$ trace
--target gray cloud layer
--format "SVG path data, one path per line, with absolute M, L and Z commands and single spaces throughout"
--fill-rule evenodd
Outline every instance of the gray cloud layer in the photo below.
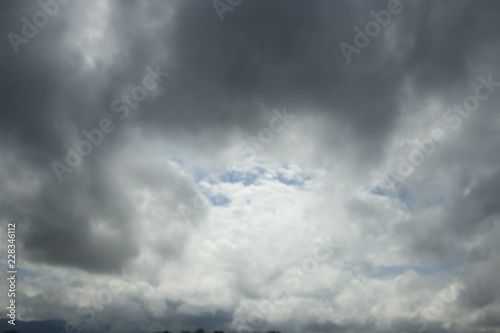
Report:
M 376 260 L 360 252 L 388 244 L 397 248 L 398 262 L 393 266 L 453 266 L 453 273 L 468 286 L 450 312 L 450 318 L 468 318 L 459 323 L 430 322 L 425 331 L 498 332 L 500 304 L 497 277 L 500 270 L 498 236 L 500 162 L 498 157 L 500 93 L 492 93 L 456 132 L 439 122 L 445 110 L 474 92 L 480 75 L 500 82 L 498 67 L 500 22 L 498 1 L 401 0 L 402 12 L 392 16 L 391 23 L 348 63 L 338 44 L 344 42 L 354 45 L 355 27 L 363 28 L 373 18 L 369 12 L 386 9 L 389 1 L 245 1 L 224 14 L 222 23 L 211 1 L 94 1 L 59 4 L 58 13 L 16 52 L 8 38 L 3 38 L 0 65 L 2 107 L 0 126 L 0 218 L 19 220 L 23 262 L 60 269 L 60 274 L 78 274 L 78 279 L 92 281 L 148 258 L 144 265 L 156 270 L 167 264 L 190 268 L 188 241 L 212 225 L 211 208 L 196 216 L 192 224 L 183 223 L 178 207 L 191 199 L 198 185 L 183 171 L 150 157 L 159 150 L 174 146 L 211 169 L 226 164 L 226 150 L 249 135 L 254 135 L 269 122 L 271 109 L 285 107 L 297 117 L 293 144 L 279 142 L 261 154 L 272 160 L 300 161 L 311 168 L 323 168 L 325 164 L 345 169 L 346 186 L 370 181 L 370 172 L 394 162 L 401 151 L 408 156 L 413 138 L 423 139 L 434 126 L 447 129 L 450 138 L 400 186 L 413 198 L 413 210 L 405 222 L 390 224 L 387 219 L 399 219 L 388 207 L 345 196 L 345 206 L 355 234 L 367 242 L 357 250 L 343 255 L 346 260 L 356 260 L 373 268 Z M 116 329 L 146 329 L 148 319 L 161 326 L 233 329 L 235 318 L 244 312 L 241 299 L 265 299 L 262 285 L 273 284 L 273 274 L 244 279 L 248 271 L 232 257 L 214 268 L 232 294 L 196 306 L 187 289 L 202 282 L 187 276 L 185 290 L 159 301 L 166 314 L 161 318 L 135 293 L 121 295 L 131 306 L 125 309 L 109 306 L 101 312 L 104 318 L 114 318 L 124 311 L 132 311 L 135 325 L 114 323 Z M 408 331 L 408 319 L 402 315 L 388 327 L 378 318 L 317 321 L 312 310 L 295 318 L 290 313 L 268 321 L 285 331 L 298 330 L 312 332 Z M 53 160 L 64 164 L 69 150 L 84 138 L 81 131 L 98 128 L 102 118 L 110 118 L 115 129 L 59 183 L 52 166 Z M 110 105 L 144 80 L 148 65 L 170 73 L 146 98 L 122 121 Z M 311 199 L 300 218 L 313 220 L 322 232 L 337 232 L 326 220 L 339 210 L 327 199 L 337 185 L 334 178 L 328 178 L 315 199 Z M 37 2 L 1 2 L 0 17 L 3 36 L 13 32 L 22 36 L 23 17 L 31 18 L 41 8 Z M 40 309 L 51 300 L 23 295 L 29 319 L 70 319 L 71 314 L 56 306 L 50 314 Z M 163 278 L 153 272 L 142 281 L 149 286 L 160 286 Z M 276 260 L 275 276 L 281 276 L 282 261 Z M 418 283 L 410 282 L 404 291 L 409 293 Z M 295 248 L 292 236 L 283 248 Z M 150 226 L 152 234 L 142 234 Z

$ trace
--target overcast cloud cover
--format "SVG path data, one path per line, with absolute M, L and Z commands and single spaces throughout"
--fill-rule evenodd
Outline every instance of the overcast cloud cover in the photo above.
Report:
M 141 332 L 195 330 L 310 332 L 407 332 L 500 332 L 500 158 L 498 152 L 500 141 L 500 3 L 495 0 L 340 0 L 332 1 L 298 0 L 66 1 L 1 1 L 0 106 L 0 209 L 2 252 L 1 330 L 16 329 L 25 332 Z M 17 221 L 17 327 L 7 324 L 7 222 Z

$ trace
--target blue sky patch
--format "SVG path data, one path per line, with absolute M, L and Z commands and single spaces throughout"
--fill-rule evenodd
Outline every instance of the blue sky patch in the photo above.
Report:
M 233 183 L 238 183 L 238 182 L 242 183 L 246 186 L 250 185 L 255 184 L 258 178 L 266 172 L 263 168 L 256 168 L 249 172 L 231 171 L 227 171 L 222 174 L 220 178 L 222 182 Z
M 311 179 L 311 177 L 300 174 L 295 174 L 293 178 L 288 178 L 282 173 L 278 172 L 278 174 L 273 179 L 277 180 L 282 183 L 288 185 L 297 186 L 301 186 L 307 181 Z
M 228 206 L 231 202 L 231 201 L 228 197 L 221 194 L 215 194 L 208 190 L 209 189 L 202 188 L 201 191 L 204 196 L 208 199 L 213 206 Z
M 391 192 L 389 190 L 376 186 L 378 187 L 376 187 L 370 191 L 370 193 L 381 196 L 386 196 L 390 194 Z

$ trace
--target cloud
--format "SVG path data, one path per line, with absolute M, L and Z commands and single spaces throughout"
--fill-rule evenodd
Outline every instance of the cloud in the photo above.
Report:
M 3 221 L 16 220 L 20 273 L 18 318 L 19 322 L 73 322 L 85 326 L 81 308 L 106 289 L 114 272 L 128 271 L 130 283 L 95 312 L 94 326 L 114 332 L 144 332 L 187 329 L 234 330 L 253 323 L 255 330 L 323 332 L 409 332 L 425 326 L 424 332 L 498 332 L 495 314 L 499 311 L 498 259 L 498 146 L 500 126 L 497 117 L 500 94 L 493 91 L 474 111 L 464 117 L 456 106 L 475 94 L 479 76 L 500 83 L 498 67 L 498 4 L 494 1 L 399 1 L 403 9 L 348 64 L 340 46 L 342 42 L 352 43 L 358 28 L 364 29 L 375 13 L 388 8 L 388 1 L 244 1 L 220 19 L 211 1 L 114 1 L 60 2 L 45 0 L 32 3 L 1 3 L 1 15 L 4 51 L 0 56 L 2 119 L 0 126 L 0 216 Z M 51 165 L 55 161 L 65 164 L 69 152 L 85 139 L 83 132 L 98 128 L 105 117 L 116 127 L 60 182 Z M 401 160 L 419 151 L 438 128 L 447 135 L 408 177 L 398 176 Z M 143 82 L 148 66 L 170 74 L 135 107 L 125 100 Z M 453 277 L 466 287 L 436 315 L 423 316 Z M 22 36 L 47 4 L 58 10 L 27 42 L 13 47 L 8 33 Z M 329 238 L 333 254 L 308 272 L 320 241 Z M 294 117 L 282 131 L 272 127 L 277 111 L 286 112 Z M 129 110 L 126 119 L 112 107 L 116 99 Z M 271 132 L 274 137 L 261 148 L 256 142 Z M 185 206 L 197 208 L 187 220 L 183 210 Z M 228 170 L 227 165 L 236 158 L 238 163 Z M 275 290 L 285 291 L 277 300 Z

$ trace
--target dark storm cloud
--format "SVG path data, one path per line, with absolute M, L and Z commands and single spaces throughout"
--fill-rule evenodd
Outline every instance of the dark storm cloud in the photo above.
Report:
M 116 185 L 109 182 L 104 168 L 94 169 L 89 168 L 89 172 L 69 179 L 63 183 L 55 182 L 50 169 L 37 166 L 25 167 L 26 161 L 21 158 L 13 159 L 5 159 L 1 172 L 3 189 L 9 190 L 9 194 L 3 193 L 1 206 L 4 218 L 13 218 L 19 222 L 23 237 L 22 241 L 26 247 L 25 258 L 48 263 L 74 266 L 89 270 L 107 271 L 119 269 L 137 250 L 131 235 L 131 223 L 134 214 L 126 206 L 127 200 Z M 103 221 L 116 232 L 115 237 L 109 238 L 92 231 L 92 222 Z M 17 185 L 11 182 L 8 175 L 18 174 Z
M 369 13 L 387 8 L 387 1 L 366 2 L 260 1 L 244 2 L 229 13 L 223 22 L 219 20 L 211 2 L 180 2 L 170 31 L 156 39 L 168 41 L 168 64 L 174 74 L 170 90 L 164 93 L 158 102 L 163 108 L 151 108 L 140 114 L 148 121 L 160 121 L 161 126 L 170 127 L 182 125 L 193 130 L 209 127 L 225 130 L 229 125 L 237 125 L 251 132 L 261 125 L 267 111 L 279 105 L 285 105 L 296 114 L 326 114 L 346 128 L 359 157 L 368 161 L 381 158 L 382 146 L 390 134 L 400 113 L 404 83 L 410 83 L 422 97 L 437 94 L 450 100 L 459 96 L 469 82 L 467 62 L 483 39 L 477 38 L 491 21 L 484 22 L 482 16 L 489 11 L 490 2 L 471 12 L 471 2 L 459 2 L 401 1 L 402 13 L 393 17 L 388 29 L 393 29 L 392 35 L 374 37 L 369 46 L 362 50 L 353 63 L 347 63 L 339 47 L 341 41 L 353 43 L 354 26 L 362 27 L 373 18 Z M 131 48 L 136 54 L 145 48 L 140 39 Z M 338 144 L 333 134 L 325 139 L 325 145 Z M 473 24 L 461 24 L 465 19 Z
M 151 30 L 138 23 L 137 16 L 145 12 L 155 17 L 166 9 L 155 3 L 145 5 L 127 3 L 113 9 L 112 26 L 127 55 L 128 65 L 133 68 L 139 63 L 144 63 L 147 54 L 157 56 L 163 52 L 167 54 L 168 69 L 173 73 L 166 90 L 154 105 L 146 105 L 139 116 L 146 121 L 171 130 L 180 127 L 196 130 L 203 128 L 216 128 L 224 132 L 230 126 L 236 125 L 250 132 L 261 126 L 269 109 L 286 104 L 291 112 L 308 114 L 321 113 L 331 114 L 334 121 L 338 121 L 351 130 L 353 141 L 361 140 L 358 149 L 369 158 L 376 157 L 382 143 L 389 133 L 397 114 L 398 94 L 404 76 L 391 57 L 374 58 L 370 51 L 377 50 L 375 56 L 381 52 L 380 38 L 374 41 L 372 47 L 360 56 L 358 64 L 349 66 L 338 46 L 341 41 L 352 39 L 354 26 L 363 24 L 369 16 L 363 17 L 359 12 L 385 8 L 386 1 L 374 2 L 364 8 L 348 2 L 325 3 L 296 1 L 288 2 L 247 2 L 238 7 L 223 23 L 219 21 L 211 2 L 180 2 L 171 25 L 159 23 L 162 29 Z
M 52 264 L 72 266 L 91 271 L 107 271 L 118 270 L 138 251 L 136 241 L 132 236 L 132 226 L 135 216 L 121 187 L 112 176 L 114 172 L 109 169 L 108 159 L 123 142 L 119 131 L 105 138 L 106 144 L 95 148 L 76 171 L 66 175 L 63 183 L 58 182 L 51 165 L 55 161 L 64 163 L 69 147 L 74 148 L 81 138 L 80 130 L 97 128 L 100 120 L 105 116 L 111 117 L 110 103 L 125 91 L 127 86 L 142 82 L 146 65 L 155 66 L 149 62 L 150 56 L 143 58 L 127 52 L 127 41 L 123 35 L 117 38 L 127 55 L 115 58 L 112 67 L 99 63 L 95 71 L 86 69 L 83 54 L 69 47 L 64 43 L 77 41 L 68 38 L 66 34 L 71 23 L 84 3 L 73 2 L 59 8 L 59 13 L 27 43 L 19 46 L 20 52 L 16 54 L 7 38 L 1 40 L 4 50 L 1 57 L 2 120 L 0 124 L 4 157 L 1 169 L 3 188 L 11 191 L 2 193 L 2 217 L 20 221 L 23 232 L 22 242 L 27 250 L 24 258 Z M 31 18 L 41 8 L 35 3 L 5 2 L 2 9 L 3 34 L 13 31 L 22 35 L 23 17 Z M 93 225 L 100 222 L 116 232 L 112 238 L 93 230 Z M 178 185 L 180 197 L 188 197 L 189 185 Z M 9 179 L 16 179 L 19 187 L 25 187 L 29 194 L 19 190 Z M 131 173 L 140 178 L 141 174 Z
M 27 44 L 23 46 L 22 52 L 16 55 L 7 38 L 2 38 L 2 47 L 4 51 L 1 56 L 2 65 L 0 69 L 0 73 L 3 79 L 0 85 L 2 97 L 2 112 L 1 131 L 4 142 L 11 146 L 19 146 L 27 151 L 26 155 L 35 160 L 60 152 L 58 132 L 54 130 L 52 125 L 54 121 L 53 102 L 65 79 L 72 76 L 75 72 L 78 64 L 63 56 L 57 51 L 61 49 L 61 40 L 57 38 L 47 38 L 52 34 L 59 37 L 66 21 L 61 15 L 52 25 L 48 26 Z M 33 13 L 40 9 L 34 3 L 4 2 L 1 14 L 3 24 L 2 31 L 4 35 L 13 31 L 20 34 L 23 23 L 20 18 Z
M 178 88 L 180 93 L 175 96 L 166 96 L 175 107 L 182 109 L 182 115 L 191 115 L 189 125 L 206 124 L 237 124 L 250 129 L 258 125 L 263 112 L 278 105 L 285 105 L 294 112 L 312 114 L 319 112 L 332 113 L 336 121 L 345 121 L 345 126 L 353 128 L 356 138 L 376 149 L 387 134 L 397 113 L 396 104 L 396 94 L 402 78 L 395 69 L 376 65 L 385 71 L 370 69 L 370 65 L 348 66 L 338 48 L 338 43 L 349 36 L 351 28 L 358 22 L 359 9 L 348 2 L 325 3 L 297 1 L 279 1 L 267 2 L 258 1 L 241 4 L 222 24 L 214 13 L 214 9 L 209 2 L 184 2 L 179 7 L 175 22 L 170 63 L 179 74 Z M 384 1 L 370 3 L 373 8 L 382 7 Z
M 475 46 L 478 42 L 466 28 L 460 33 L 460 19 L 466 16 L 470 7 L 463 4 L 450 7 L 447 2 L 433 3 L 421 0 L 418 5 L 402 1 L 404 11 L 390 23 L 401 29 L 394 41 L 398 47 L 396 55 L 385 52 L 388 41 L 382 36 L 376 37 L 351 65 L 347 64 L 338 45 L 341 41 L 352 42 L 355 26 L 362 26 L 371 19 L 370 10 L 383 10 L 387 5 L 387 1 L 364 3 L 337 2 L 329 3 L 296 1 L 288 2 L 245 2 L 236 8 L 224 22 L 220 22 L 211 2 L 179 2 L 172 25 L 161 22 L 161 14 L 169 12 L 164 4 L 122 2 L 114 3 L 108 31 L 115 36 L 121 51 L 112 67 L 103 68 L 107 85 L 100 87 L 96 101 L 82 103 L 82 97 L 97 95 L 84 83 L 97 78 L 80 74 L 70 92 L 64 86 L 65 106 L 81 125 L 86 125 L 92 112 L 99 114 L 109 108 L 109 101 L 118 96 L 124 82 L 131 82 L 151 59 L 168 52 L 168 65 L 175 77 L 157 103 L 145 105 L 140 115 L 145 120 L 171 129 L 182 125 L 187 128 L 242 126 L 250 131 L 262 124 L 263 111 L 283 104 L 296 113 L 324 112 L 332 115 L 332 121 L 341 121 L 344 127 L 351 128 L 353 142 L 365 157 L 377 158 L 399 112 L 399 97 L 404 79 L 411 76 L 419 90 L 443 91 L 464 83 L 468 42 Z M 53 124 L 38 126 L 41 122 L 20 113 L 23 118 L 33 119 L 22 126 L 11 126 L 11 131 L 22 131 L 15 136 L 24 139 L 31 134 L 40 145 L 49 139 L 58 148 Z M 68 60 L 70 68 L 61 67 L 60 57 L 54 56 L 52 62 L 41 67 L 40 79 L 72 77 L 81 64 Z M 30 80 L 34 87 L 45 87 L 38 98 L 29 98 L 31 104 L 23 105 L 21 112 L 42 108 L 57 87 L 36 81 L 36 76 Z M 162 29 L 147 29 L 140 22 L 146 20 L 156 22 Z M 41 111 L 36 116 L 54 122 L 54 114 Z M 10 90 L 20 91 L 15 81 L 7 86 Z M 44 50 L 57 50 L 59 45 L 48 47 L 44 38 Z M 46 31 L 42 31 L 33 41 L 42 40 Z M 36 45 L 28 44 L 25 49 L 34 49 Z M 57 43 L 57 38 L 49 38 L 50 42 Z
M 55 183 L 50 165 L 53 159 L 65 156 L 64 140 L 60 135 L 60 128 L 55 127 L 57 116 L 55 99 L 64 82 L 76 72 L 75 68 L 76 64 L 67 64 L 66 58 L 56 52 L 59 42 L 49 39 L 42 49 L 35 49 L 44 39 L 40 37 L 28 45 L 33 49 L 7 59 L 7 64 L 12 61 L 12 66 L 2 66 L 2 75 L 11 79 L 3 81 L 2 92 L 4 99 L 2 134 L 5 149 L 15 156 L 9 164 L 7 157 L 1 167 L 4 182 L 14 175 L 22 186 L 31 187 L 30 194 L 17 196 L 13 190 L 2 202 L 2 212 L 24 224 L 30 224 L 23 240 L 28 256 L 34 260 L 57 264 L 69 265 L 91 270 L 107 270 L 119 268 L 135 251 L 133 242 L 129 242 L 130 238 L 128 211 L 119 200 L 120 195 L 106 181 L 106 176 L 99 169 L 95 169 L 88 165 L 90 174 L 74 178 L 63 184 Z M 101 239 L 90 233 L 89 219 L 102 217 L 111 219 L 111 223 L 117 226 L 116 230 L 123 238 L 119 240 Z M 34 181 L 42 182 L 38 190 L 32 183 L 22 181 L 24 172 Z

